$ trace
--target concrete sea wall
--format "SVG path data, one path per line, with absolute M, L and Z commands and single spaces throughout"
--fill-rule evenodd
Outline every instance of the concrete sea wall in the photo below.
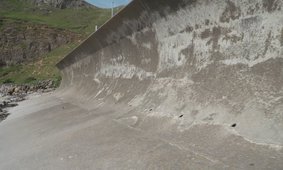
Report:
M 142 128 L 155 127 L 163 127 L 165 123 L 159 123 L 165 119 L 175 123 L 181 132 L 200 124 L 219 125 L 225 127 L 235 127 L 234 132 L 253 142 L 279 145 L 283 143 L 283 13 L 283 0 L 161 0 L 134 0 L 125 8 L 84 42 L 57 65 L 62 72 L 63 78 L 59 93 L 74 101 L 90 104 L 97 100 L 132 106 L 133 112 L 128 115 L 136 121 L 133 126 Z M 155 121 L 160 125 L 153 126 Z

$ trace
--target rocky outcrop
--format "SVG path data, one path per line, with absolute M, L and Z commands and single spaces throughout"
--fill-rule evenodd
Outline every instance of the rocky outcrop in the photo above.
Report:
M 14 64 L 18 64 L 41 56 L 48 53 L 54 49 L 62 45 L 72 42 L 80 37 L 75 33 L 68 31 L 60 29 L 52 28 L 45 25 L 36 25 L 23 22 L 24 21 L 9 22 L 4 18 L 0 19 L 0 23 L 2 23 L 2 29 L 0 33 L 0 66 L 10 65 Z
M 68 8 L 94 8 L 96 7 L 83 0 L 32 0 L 33 2 L 34 3 L 39 6 L 46 5 L 51 6 L 57 8 L 63 9 Z

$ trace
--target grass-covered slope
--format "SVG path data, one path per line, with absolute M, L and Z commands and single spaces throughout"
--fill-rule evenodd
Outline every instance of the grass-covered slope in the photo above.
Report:
M 6 83 L 25 84 L 30 83 L 34 83 L 38 81 L 43 80 L 49 79 L 54 80 L 58 85 L 61 79 L 58 69 L 55 67 L 56 63 L 60 60 L 69 52 L 79 44 L 79 42 L 75 42 L 65 45 L 64 45 L 54 50 L 48 54 L 34 61 L 22 64 L 15 65 L 7 67 L 4 67 L 0 68 L 0 84 Z
M 46 25 L 49 27 L 56 29 L 64 29 L 78 34 L 80 38 L 73 41 L 68 44 L 59 47 L 55 49 L 48 54 L 39 57 L 31 61 L 20 64 L 0 68 L 0 84 L 7 83 L 17 83 L 15 84 L 33 83 L 39 80 L 52 79 L 59 82 L 60 78 L 60 73 L 54 65 L 73 49 L 85 38 L 94 31 L 96 25 L 101 26 L 104 22 L 110 18 L 111 11 L 107 9 L 93 8 L 60 9 L 47 6 L 37 6 L 25 0 L 0 0 L 0 31 L 4 29 L 5 24 L 1 23 L 1 19 L 5 18 L 5 22 L 24 22 L 33 25 Z
M 1 0 L 0 5 L 0 16 L 7 18 L 11 20 L 20 20 L 29 22 L 37 24 L 44 24 L 48 25 L 52 27 L 65 29 L 69 30 L 86 35 L 87 35 L 94 31 L 96 25 L 100 26 L 107 20 L 108 20 L 111 14 L 111 10 L 96 8 L 88 8 L 60 9 L 47 6 L 36 6 L 28 1 L 18 0 Z

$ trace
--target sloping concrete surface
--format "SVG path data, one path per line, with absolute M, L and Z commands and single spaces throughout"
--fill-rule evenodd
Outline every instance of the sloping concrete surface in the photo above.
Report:
M 283 0 L 277 0 L 153 0 L 134 0 L 118 14 L 104 25 L 57 65 L 62 73 L 63 79 L 60 87 L 54 94 L 36 98 L 24 102 L 18 107 L 11 111 L 12 115 L 0 125 L 0 151 L 5 154 L 0 156 L 0 169 L 178 169 L 283 169 L 283 51 Z
M 144 127 L 139 128 L 132 125 L 137 121 L 135 117 L 124 119 L 123 116 L 131 114 L 133 108 L 129 107 L 106 103 L 99 101 L 93 102 L 96 106 L 90 110 L 86 110 L 78 106 L 66 102 L 53 95 L 39 97 L 34 97 L 30 100 L 22 102 L 18 107 L 11 110 L 12 114 L 7 120 L 0 124 L 0 134 L 1 138 L 0 143 L 0 169 L 28 169 L 105 169 L 219 169 L 262 169 L 279 170 L 283 168 L 283 153 L 281 147 L 260 145 L 252 143 L 233 133 L 233 129 L 228 129 L 218 126 L 203 124 L 205 125 L 198 125 L 185 132 L 180 132 L 177 127 L 179 120 L 172 120 L 169 118 L 157 119 L 153 119 L 149 116 L 143 120 Z

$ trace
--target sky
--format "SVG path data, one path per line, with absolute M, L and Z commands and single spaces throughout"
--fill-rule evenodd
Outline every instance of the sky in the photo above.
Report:
M 131 0 L 85 0 L 88 2 L 96 6 L 103 8 L 111 8 L 112 6 L 112 1 L 114 1 L 114 5 L 115 7 L 118 6 L 124 5 L 128 4 Z

